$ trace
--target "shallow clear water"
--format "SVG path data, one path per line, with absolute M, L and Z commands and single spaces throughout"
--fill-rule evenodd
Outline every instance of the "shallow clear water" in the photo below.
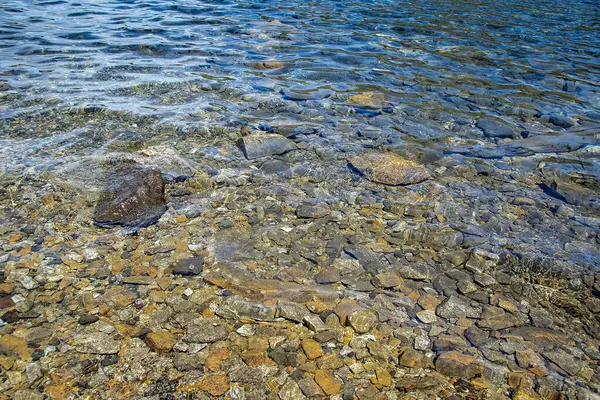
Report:
M 189 2 L 161 1 L 7 1 L 0 3 L 0 79 L 5 86 L 0 103 L 0 116 L 9 118 L 24 112 L 59 106 L 93 109 L 97 107 L 161 116 L 164 120 L 191 127 L 242 122 L 260 130 L 270 131 L 299 124 L 312 131 L 336 131 L 340 125 L 351 125 L 359 140 L 378 140 L 394 147 L 413 139 L 439 154 L 459 154 L 484 158 L 579 151 L 588 148 L 580 157 L 593 158 L 587 172 L 597 175 L 597 146 L 600 141 L 600 35 L 598 1 L 374 1 L 295 1 L 281 2 L 237 1 Z M 483 116 L 492 117 L 514 129 L 517 141 L 512 143 L 482 133 L 475 122 Z M 383 103 L 360 105 L 349 96 L 366 92 L 383 94 Z M 561 168 L 572 169 L 568 159 Z
M 101 104 L 135 110 L 147 106 L 178 114 L 206 104 L 206 100 L 199 96 L 177 99 L 178 105 L 161 104 L 162 96 L 141 99 L 125 95 L 136 85 L 161 82 L 223 83 L 227 86 L 250 92 L 279 85 L 284 88 L 310 90 L 325 88 L 341 93 L 381 90 L 394 102 L 460 113 L 494 112 L 502 106 L 532 108 L 543 113 L 598 117 L 600 59 L 599 14 L 597 1 L 506 1 L 480 1 L 307 1 L 266 4 L 258 1 L 181 2 L 177 1 L 41 1 L 4 1 L 0 7 L 1 77 L 29 96 L 53 96 L 69 104 Z M 272 70 L 252 68 L 258 61 L 274 59 L 283 63 L 284 68 Z M 457 104 L 456 98 L 478 99 L 473 103 Z

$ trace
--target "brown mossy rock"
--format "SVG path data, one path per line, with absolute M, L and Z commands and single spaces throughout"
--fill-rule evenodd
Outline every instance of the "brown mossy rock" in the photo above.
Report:
M 415 184 L 430 178 L 429 172 L 421 165 L 413 161 L 392 153 L 386 153 L 370 152 L 370 153 L 353 156 L 348 159 L 349 164 L 367 179 L 377 183 L 394 186 Z
M 122 168 L 108 177 L 109 182 L 107 188 L 101 195 L 94 214 L 94 222 L 101 227 L 125 226 L 130 227 L 146 227 L 157 222 L 167 208 L 165 203 L 163 178 L 160 172 L 153 169 L 133 166 Z

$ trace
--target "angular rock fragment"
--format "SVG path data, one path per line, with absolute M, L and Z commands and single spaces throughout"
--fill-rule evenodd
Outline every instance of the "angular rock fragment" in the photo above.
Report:
M 324 396 L 325 394 L 318 384 L 315 381 L 312 377 L 308 376 L 298 381 L 298 385 L 304 394 L 309 397 Z
M 381 107 L 384 100 L 384 96 L 383 93 L 375 92 L 365 92 L 360 94 L 351 95 L 348 99 L 349 102 L 363 106 L 372 107 Z
M 167 209 L 165 202 L 163 177 L 160 172 L 152 169 L 138 168 L 127 168 L 116 173 L 111 177 L 106 191 L 101 194 L 94 215 L 94 222 L 101 227 L 113 227 L 119 225 L 129 227 L 145 227 L 156 223 Z
M 226 327 L 221 324 L 218 319 L 206 319 L 196 318 L 187 326 L 187 332 L 186 341 L 194 343 L 211 343 L 227 339 L 228 335 L 228 331 Z
M 175 265 L 173 270 L 173 274 L 181 275 L 185 276 L 190 275 L 199 275 L 203 271 L 204 263 L 204 258 L 201 256 L 195 256 L 190 258 L 179 260 Z
M 414 280 L 430 280 L 433 278 L 435 271 L 430 267 L 428 265 L 419 263 L 420 264 L 398 265 L 395 270 L 400 277 L 402 278 Z
M 479 313 L 474 308 L 469 305 L 467 300 L 457 296 L 451 296 L 447 300 L 438 306 L 436 310 L 436 314 L 441 317 L 449 319 L 452 318 L 464 318 L 466 317 L 475 318 L 479 317 Z
M 165 353 L 171 351 L 176 342 L 176 338 L 171 332 L 164 330 L 153 332 L 147 335 L 146 338 L 147 343 L 151 349 L 159 353 Z
M 598 196 L 596 191 L 579 184 L 568 181 L 564 179 L 556 179 L 548 183 L 541 184 L 540 186 L 545 193 L 560 200 L 572 205 L 589 205 L 594 203 L 598 204 Z
M 326 89 L 321 89 L 309 91 L 299 92 L 301 91 L 293 91 L 287 88 L 282 88 L 281 93 L 285 99 L 292 100 L 301 101 L 314 100 L 318 100 L 323 99 L 329 97 L 333 94 L 333 91 Z
M 365 333 L 369 331 L 374 327 L 377 322 L 377 316 L 373 311 L 369 310 L 359 310 L 354 312 L 349 316 L 348 320 L 353 329 L 359 333 Z
M 288 379 L 286 383 L 282 387 L 278 393 L 281 400 L 301 400 L 306 398 L 302 392 L 298 384 L 291 379 Z
M 78 352 L 96 354 L 115 354 L 119 352 L 120 346 L 118 342 L 111 338 L 106 333 L 98 332 L 93 334 L 77 337 L 74 341 L 74 347 Z
M 333 395 L 339 393 L 341 389 L 341 382 L 336 378 L 329 372 L 324 370 L 316 370 L 315 373 L 315 381 L 322 389 L 327 395 Z
M 331 210 L 326 204 L 308 205 L 304 204 L 299 206 L 296 210 L 296 215 L 300 218 L 314 218 L 312 219 L 322 218 L 330 214 Z
M 449 351 L 441 354 L 435 361 L 435 367 L 437 371 L 444 375 L 449 376 L 467 379 L 470 379 L 479 376 L 483 373 L 483 366 L 476 360 L 470 356 L 461 353 L 456 351 Z
M 476 126 L 481 129 L 486 137 L 501 138 L 510 138 L 514 139 L 519 137 L 515 133 L 511 127 L 503 123 L 498 120 L 489 118 L 482 118 L 477 121 Z
M 375 182 L 394 186 L 415 184 L 430 178 L 429 172 L 422 166 L 411 160 L 406 159 L 393 153 L 380 153 L 372 152 L 365 154 L 357 155 L 349 158 L 348 161 L 353 168 L 357 170 L 367 179 Z
M 261 134 L 259 135 L 251 135 L 239 139 L 238 144 L 241 149 L 248 160 L 252 160 L 264 157 L 283 154 L 297 149 L 296 143 L 278 134 Z
M 579 360 L 564 351 L 560 350 L 556 350 L 547 352 L 541 354 L 555 364 L 570 375 L 575 375 L 579 373 L 586 365 L 585 361 Z

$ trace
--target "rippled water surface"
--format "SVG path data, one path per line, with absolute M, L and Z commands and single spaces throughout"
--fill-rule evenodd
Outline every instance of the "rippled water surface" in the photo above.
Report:
M 213 2 L 147 1 L 4 1 L 0 7 L 1 76 L 22 94 L 31 97 L 53 97 L 68 104 L 97 104 L 134 110 L 146 107 L 157 108 L 162 112 L 180 114 L 206 105 L 207 99 L 195 93 L 193 88 L 217 82 L 244 92 L 283 89 L 310 91 L 328 89 L 339 95 L 367 90 L 381 90 L 392 103 L 417 105 L 419 109 L 442 110 L 454 114 L 512 111 L 516 108 L 592 118 L 598 118 L 600 54 L 598 2 L 592 1 L 504 1 L 495 2 L 475 1 L 315 1 L 301 2 L 217 1 Z M 192 86 L 188 96 L 171 93 L 168 86 L 139 97 L 140 85 L 188 82 Z M 277 60 L 282 68 L 261 69 L 260 61 Z
M 357 137 L 396 147 L 411 139 L 440 154 L 460 154 L 484 158 L 583 151 L 583 156 L 592 159 L 585 172 L 597 175 L 595 156 L 600 136 L 597 124 L 600 119 L 600 25 L 597 1 L 300 1 L 276 2 L 242 1 L 187 2 L 162 0 L 158 1 L 7 1 L 0 3 L 0 78 L 1 82 L 0 115 L 8 118 L 53 107 L 69 106 L 84 110 L 111 109 L 159 116 L 165 120 L 190 127 L 242 123 L 259 130 L 276 131 L 280 126 L 301 133 L 330 131 L 350 125 Z M 491 119 L 509 131 L 498 133 L 497 124 L 487 129 L 476 121 L 483 117 Z M 567 158 L 565 170 L 579 169 Z M 22 144 L 5 141 L 4 149 Z

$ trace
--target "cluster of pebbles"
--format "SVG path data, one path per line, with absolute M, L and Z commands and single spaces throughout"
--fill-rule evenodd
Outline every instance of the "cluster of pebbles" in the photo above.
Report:
M 5 137 L 36 137 L 40 126 L 60 138 L 59 132 L 70 132 L 60 121 L 68 120 L 78 135 L 63 138 L 59 163 L 46 162 L 42 173 L 25 162 L 0 176 L 0 398 L 15 399 L 305 399 L 367 400 L 378 399 L 598 399 L 600 388 L 600 275 L 599 271 L 600 219 L 595 181 L 553 172 L 550 168 L 521 168 L 527 157 L 490 162 L 476 157 L 433 156 L 421 147 L 381 147 L 363 130 L 360 146 L 349 142 L 333 149 L 327 132 L 303 133 L 236 125 L 203 133 L 167 127 L 154 119 L 90 110 L 86 113 L 33 116 L 2 121 Z M 478 129 L 506 132 L 484 121 Z M 368 92 L 354 101 L 371 102 L 375 96 Z

